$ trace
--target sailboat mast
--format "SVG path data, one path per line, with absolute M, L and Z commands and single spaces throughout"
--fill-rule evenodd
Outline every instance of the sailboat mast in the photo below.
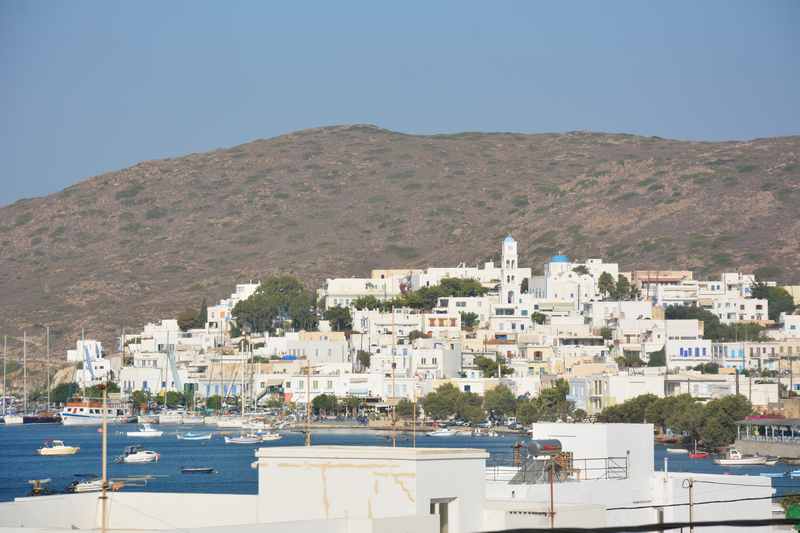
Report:
M 24 330 L 23 335 L 23 414 L 27 414 L 27 365 L 26 367 L 27 354 L 26 333 Z
M 47 382 L 47 411 L 49 411 L 51 402 L 51 391 L 50 368 L 50 352 L 49 329 L 49 325 L 46 328 L 46 360 Z
M 7 384 L 6 380 L 7 362 L 7 337 L 8 336 L 4 335 L 4 340 L 3 347 L 4 345 L 3 368 L 3 416 L 5 417 L 7 410 Z

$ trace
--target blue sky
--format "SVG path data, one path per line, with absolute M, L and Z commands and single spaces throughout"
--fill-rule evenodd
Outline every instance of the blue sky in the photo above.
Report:
M 397 131 L 426 133 L 464 131 L 560 132 L 581 129 L 707 140 L 742 139 L 800 133 L 800 1 L 742 1 L 515 2 L 507 1 L 302 2 L 22 1 L 0 0 L 0 204 L 57 191 L 84 178 L 139 162 L 228 146 L 304 128 L 343 123 L 371 123 Z

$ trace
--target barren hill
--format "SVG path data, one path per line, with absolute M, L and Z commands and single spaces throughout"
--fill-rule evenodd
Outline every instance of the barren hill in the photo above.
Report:
M 18 354 L 22 328 L 40 336 L 42 324 L 51 326 L 58 351 L 72 343 L 81 330 L 108 343 L 123 326 L 139 328 L 145 321 L 172 316 L 182 309 L 224 296 L 240 281 L 279 271 L 297 274 L 315 285 L 327 276 L 366 276 L 372 267 L 473 264 L 497 254 L 501 237 L 510 232 L 520 243 L 521 261 L 539 270 L 544 259 L 558 250 L 576 258 L 601 257 L 620 262 L 622 268 L 692 268 L 710 276 L 724 269 L 756 270 L 780 281 L 799 281 L 800 265 L 800 137 L 761 139 L 743 142 L 688 142 L 630 135 L 581 132 L 558 134 L 469 133 L 427 136 L 402 134 L 364 125 L 317 128 L 225 149 L 172 159 L 144 162 L 127 169 L 94 177 L 47 197 L 22 200 L 0 211 L 0 333 L 14 335 L 10 346 Z M 41 351 L 32 346 L 28 356 L 37 357 Z

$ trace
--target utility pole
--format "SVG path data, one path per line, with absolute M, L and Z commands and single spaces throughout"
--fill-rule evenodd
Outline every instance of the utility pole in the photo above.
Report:
M 694 533 L 693 518 L 693 486 L 694 482 L 693 478 L 689 478 L 683 482 L 688 489 L 689 493 L 688 494 L 689 518 L 689 529 L 690 533 Z
M 107 468 L 107 386 L 107 382 L 102 385 L 102 458 L 101 462 L 102 466 L 102 473 L 101 513 L 101 531 L 104 533 L 107 531 L 107 491 L 108 487 Z
M 23 335 L 23 414 L 28 414 L 27 405 L 27 368 L 26 364 L 27 356 L 26 333 L 24 330 Z
M 310 391 L 310 375 L 311 369 L 310 362 L 310 358 L 307 354 L 306 358 L 307 362 L 306 371 L 307 376 L 306 381 L 306 423 L 305 446 L 311 446 L 310 419 L 311 414 Z
M 548 474 L 549 482 L 549 516 L 550 528 L 553 529 L 554 527 L 555 510 L 554 509 L 554 476 L 555 462 L 551 457 L 550 461 Z
M 50 353 L 49 330 L 49 326 L 46 326 L 46 360 L 47 382 L 47 406 L 46 410 L 49 411 L 51 402 L 51 392 L 50 369 Z

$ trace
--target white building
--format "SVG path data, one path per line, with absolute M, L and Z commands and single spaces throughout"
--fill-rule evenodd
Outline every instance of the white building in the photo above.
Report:
M 67 362 L 83 362 L 102 359 L 103 355 L 103 351 L 101 342 L 89 339 L 90 340 L 78 340 L 76 343 L 76 349 L 67 349 Z
M 579 309 L 585 302 L 600 299 L 598 284 L 600 276 L 604 273 L 610 274 L 616 283 L 619 273 L 618 263 L 604 263 L 602 259 L 587 259 L 585 263 L 571 262 L 567 256 L 561 255 L 555 255 L 544 265 L 544 275 L 533 278 L 531 285 L 531 293 L 537 298 L 554 301 L 571 302 Z
M 388 301 L 400 296 L 404 282 L 403 278 L 387 278 L 383 279 L 367 278 L 337 278 L 326 280 L 324 287 L 318 290 L 318 299 L 324 299 L 325 309 L 336 307 L 349 307 L 356 299 L 371 296 L 380 301 Z
M 755 299 L 739 296 L 727 297 L 722 297 L 714 298 L 706 308 L 717 316 L 722 324 L 731 324 L 741 322 L 758 322 L 762 323 L 768 321 L 768 301 L 765 299 Z

